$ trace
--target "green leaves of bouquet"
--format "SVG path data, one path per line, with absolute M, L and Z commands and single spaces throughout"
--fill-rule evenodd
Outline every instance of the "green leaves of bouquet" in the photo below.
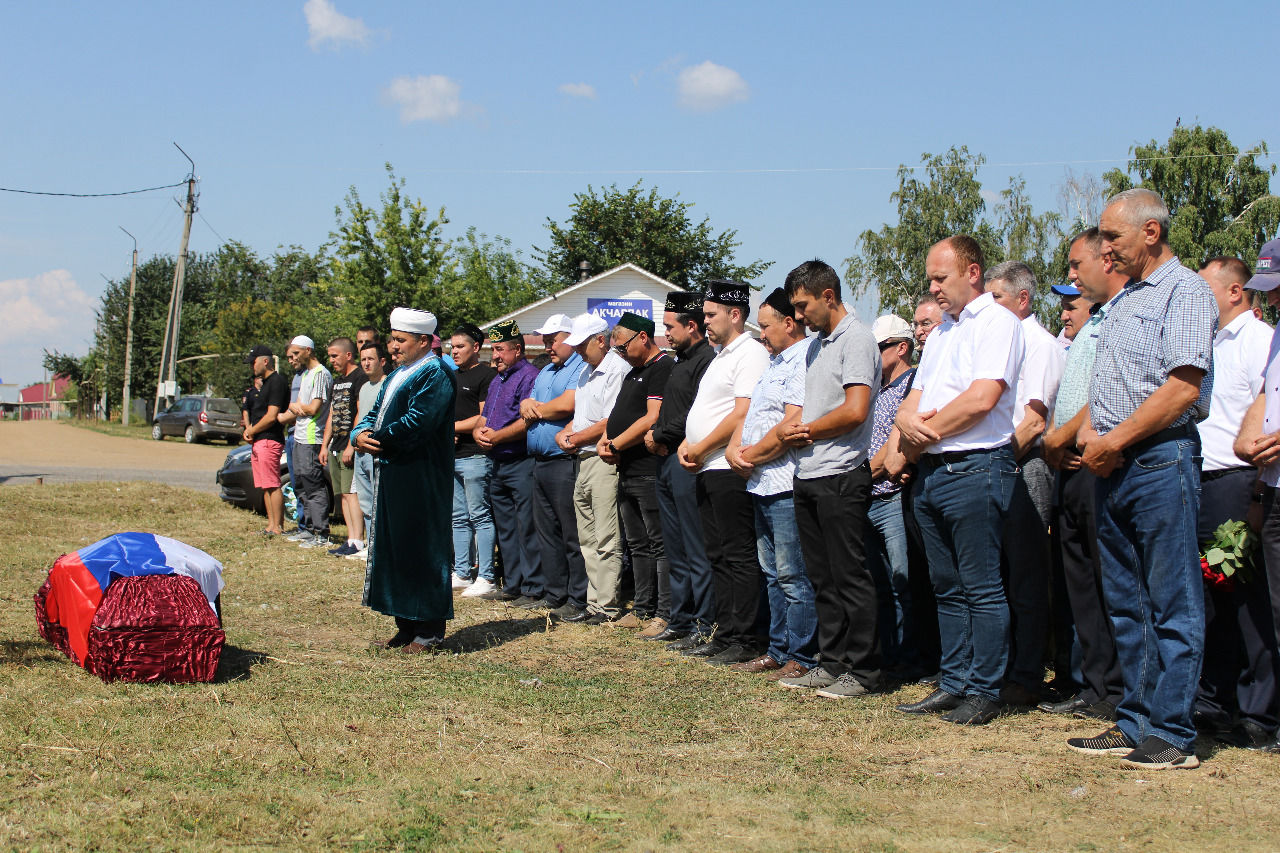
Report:
M 1226 521 L 1215 530 L 1213 539 L 1202 556 L 1203 563 L 1207 566 L 1209 571 L 1243 582 L 1248 582 L 1253 576 L 1254 568 L 1254 556 L 1259 540 L 1245 521 Z

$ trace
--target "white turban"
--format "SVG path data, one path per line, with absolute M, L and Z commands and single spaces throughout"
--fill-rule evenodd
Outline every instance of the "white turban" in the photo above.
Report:
M 421 335 L 430 335 L 435 332 L 437 325 L 437 318 L 431 312 L 401 307 L 396 307 L 390 315 L 390 326 L 392 331 L 398 331 Z

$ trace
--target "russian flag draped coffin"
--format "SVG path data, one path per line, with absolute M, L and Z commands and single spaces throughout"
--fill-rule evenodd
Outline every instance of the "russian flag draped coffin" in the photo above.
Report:
M 78 551 L 60 556 L 34 599 L 39 633 L 81 666 L 107 680 L 188 682 L 213 680 L 225 640 L 215 603 L 223 587 L 221 564 L 210 555 L 174 539 L 147 533 L 130 532 L 112 535 Z

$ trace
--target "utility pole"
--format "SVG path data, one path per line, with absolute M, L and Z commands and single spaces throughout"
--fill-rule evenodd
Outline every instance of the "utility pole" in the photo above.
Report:
M 122 425 L 128 427 L 130 420 L 131 396 L 131 357 L 133 337 L 134 302 L 135 296 L 137 263 L 138 255 L 136 238 L 122 226 L 117 226 L 133 240 L 133 246 L 128 307 L 122 402 Z
M 177 350 L 180 333 L 181 313 L 189 237 L 196 203 L 195 186 L 196 182 L 194 161 L 174 142 L 175 146 L 192 165 L 187 180 L 187 197 L 184 209 L 184 226 L 179 254 L 176 265 L 169 309 L 165 343 L 162 349 L 161 376 L 167 378 L 158 384 L 154 411 L 159 412 L 161 399 L 169 400 L 176 389 L 176 376 Z

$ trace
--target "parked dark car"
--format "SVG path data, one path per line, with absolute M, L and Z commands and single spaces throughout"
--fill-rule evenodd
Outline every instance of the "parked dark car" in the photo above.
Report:
M 251 465 L 252 444 L 247 444 L 229 452 L 222 467 L 215 473 L 215 481 L 220 487 L 220 496 L 222 500 L 232 505 L 252 510 L 265 516 L 265 508 L 262 490 L 254 486 Z M 280 462 L 280 473 L 285 502 L 286 519 L 293 517 L 296 502 L 286 462 L 282 454 Z M 330 490 L 331 518 L 341 522 L 340 505 L 336 506 Z
M 222 439 L 233 445 L 238 444 L 242 438 L 241 410 L 235 402 L 226 398 L 198 396 L 186 396 L 179 399 L 170 407 L 159 413 L 153 420 L 152 437 L 158 441 L 169 435 L 183 436 L 187 443 L 216 439 Z

